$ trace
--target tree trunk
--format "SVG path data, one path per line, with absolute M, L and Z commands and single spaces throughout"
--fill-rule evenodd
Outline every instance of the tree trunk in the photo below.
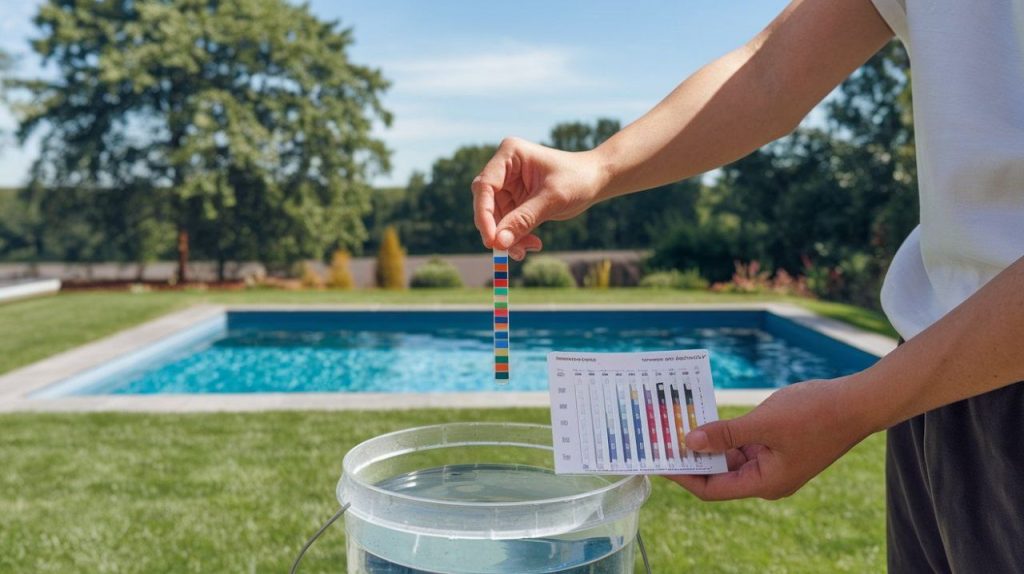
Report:
M 187 230 L 183 227 L 178 229 L 178 241 L 177 245 L 178 255 L 178 262 L 177 279 L 179 284 L 184 284 L 188 281 L 187 267 L 189 259 L 189 235 Z

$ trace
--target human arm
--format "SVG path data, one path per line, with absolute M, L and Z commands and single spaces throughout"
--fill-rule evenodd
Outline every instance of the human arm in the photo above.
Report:
M 684 81 L 656 107 L 592 151 L 572 153 L 559 151 L 517 139 L 506 139 L 473 183 L 475 221 L 485 246 L 514 247 L 510 252 L 519 259 L 523 248 L 540 248 L 540 240 L 531 232 L 544 221 L 569 219 L 602 200 L 683 179 L 724 165 L 791 131 L 822 98 L 893 36 L 869 0 L 795 0 L 768 27 L 745 45 L 711 63 Z
M 812 381 L 783 388 L 749 413 L 735 419 L 707 424 L 686 436 L 687 447 L 702 452 L 726 452 L 731 472 L 707 477 L 677 476 L 671 478 L 702 499 L 715 500 L 749 497 L 777 498 L 789 495 L 828 466 L 864 437 L 921 413 L 1024 380 L 1024 355 L 1019 348 L 1024 332 L 1024 258 L 1020 259 L 941 319 L 865 371 L 830 381 Z

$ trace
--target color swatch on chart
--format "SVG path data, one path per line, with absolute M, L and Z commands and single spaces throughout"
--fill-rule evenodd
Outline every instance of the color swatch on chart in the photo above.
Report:
M 674 419 L 678 442 L 680 447 L 680 457 L 685 457 L 687 453 L 685 446 L 685 435 L 686 431 L 684 426 L 679 393 L 676 385 L 671 385 L 670 392 L 673 409 Z
M 510 378 L 509 363 L 509 310 L 508 306 L 509 298 L 509 260 L 507 250 L 493 249 L 493 322 L 494 344 L 494 377 L 497 384 L 507 384 Z
M 707 474 L 726 472 L 724 455 L 697 454 L 685 448 L 685 436 L 692 428 L 718 419 L 708 354 L 705 350 L 632 353 L 599 353 L 553 352 L 548 355 L 548 372 L 556 474 L 596 473 L 613 474 Z

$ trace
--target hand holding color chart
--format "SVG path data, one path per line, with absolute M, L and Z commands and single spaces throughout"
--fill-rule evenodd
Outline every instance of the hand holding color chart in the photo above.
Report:
M 727 471 L 724 455 L 699 454 L 686 449 L 684 437 L 690 430 L 718 418 L 707 350 L 631 353 L 590 353 L 556 352 L 547 355 L 556 474 L 713 474 Z
M 509 363 L 509 311 L 508 307 L 509 261 L 507 250 L 493 249 L 493 307 L 494 359 L 494 372 L 495 382 L 499 384 L 507 384 L 510 378 Z

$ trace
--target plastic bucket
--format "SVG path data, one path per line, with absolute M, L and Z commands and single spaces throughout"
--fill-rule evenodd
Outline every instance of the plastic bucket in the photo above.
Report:
M 345 517 L 349 574 L 434 574 L 628 573 L 633 571 L 633 542 L 637 533 L 639 509 L 651 491 L 647 477 L 556 476 L 550 470 L 553 466 L 550 426 L 497 423 L 454 423 L 410 429 L 379 436 L 354 447 L 345 457 L 336 495 L 342 504 L 351 503 Z

